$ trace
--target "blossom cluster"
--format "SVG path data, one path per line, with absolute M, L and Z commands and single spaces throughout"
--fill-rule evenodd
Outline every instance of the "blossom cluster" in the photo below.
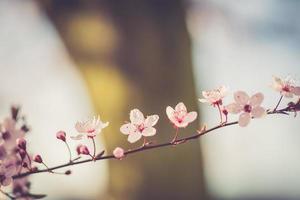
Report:
M 12 193 L 16 198 L 21 199 L 31 199 L 33 195 L 29 193 L 30 185 L 27 177 L 24 177 L 13 181 L 13 176 L 24 172 L 37 170 L 32 165 L 31 161 L 32 157 L 27 151 L 27 144 L 24 138 L 29 129 L 25 122 L 24 118 L 21 116 L 19 116 L 19 108 L 14 105 L 11 109 L 11 116 L 4 119 L 0 125 L 1 136 L 0 153 L 0 189 L 13 183 L 12 186 Z
M 0 145 L 0 192 L 13 199 L 25 199 L 29 200 L 44 197 L 45 195 L 30 194 L 30 183 L 26 175 L 38 172 L 45 172 L 68 175 L 72 173 L 69 169 L 63 173 L 53 170 L 72 165 L 83 156 L 89 157 L 89 161 L 95 161 L 104 158 L 104 150 L 97 152 L 96 148 L 95 137 L 101 133 L 103 129 L 109 125 L 109 122 L 103 122 L 99 116 L 75 123 L 75 128 L 78 134 L 73 136 L 68 137 L 66 132 L 61 130 L 56 133 L 56 138 L 60 141 L 64 143 L 69 153 L 69 159 L 68 163 L 57 167 L 49 168 L 45 163 L 41 155 L 37 154 L 33 156 L 27 151 L 27 143 L 25 137 L 29 129 L 25 122 L 25 118 L 19 114 L 19 107 L 13 106 L 11 109 L 11 116 L 4 119 L 0 125 L 1 140 Z M 198 99 L 202 103 L 207 103 L 218 110 L 220 118 L 220 123 L 217 127 L 227 126 L 229 115 L 239 114 L 237 123 L 242 127 L 248 126 L 252 118 L 261 118 L 270 112 L 261 105 L 265 97 L 260 91 L 250 96 L 245 91 L 237 91 L 233 93 L 233 101 L 225 105 L 224 100 L 229 93 L 228 87 L 221 86 L 215 89 L 202 92 L 203 98 Z M 120 126 L 120 132 L 126 136 L 129 143 L 134 143 L 143 138 L 143 143 L 136 151 L 146 149 L 153 144 L 148 138 L 157 134 L 156 126 L 160 118 L 158 114 L 153 114 L 145 116 L 139 109 L 135 108 L 130 111 L 129 116 L 129 120 Z M 272 88 L 280 93 L 280 99 L 272 113 L 278 112 L 284 114 L 288 111 L 296 112 L 300 110 L 300 87 L 291 79 L 282 79 L 277 77 L 273 77 Z M 175 107 L 167 106 L 165 112 L 167 117 L 176 131 L 171 141 L 165 145 L 176 145 L 185 141 L 185 139 L 178 139 L 178 135 L 179 129 L 184 128 L 196 120 L 198 115 L 196 111 L 189 111 L 183 102 L 179 102 Z M 113 158 L 120 160 L 124 158 L 127 154 L 134 152 L 130 150 L 126 151 L 122 147 L 117 147 L 113 150 L 112 154 L 105 157 L 106 159 Z M 81 143 L 78 144 L 76 148 L 77 157 L 73 156 L 69 144 L 70 140 L 79 141 L 84 139 L 90 140 L 93 145 L 91 146 Z M 295 96 L 299 99 L 296 103 L 290 102 L 286 110 L 277 110 L 278 107 L 283 97 L 290 98 Z M 12 193 L 5 193 L 1 188 L 12 184 Z M 206 125 L 197 131 L 199 136 L 206 131 Z M 42 165 L 44 169 L 40 170 L 38 165 Z

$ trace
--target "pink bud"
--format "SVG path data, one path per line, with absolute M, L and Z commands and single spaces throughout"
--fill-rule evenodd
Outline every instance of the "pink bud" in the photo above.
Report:
M 56 138 L 63 141 L 64 143 L 66 140 L 66 133 L 63 131 L 58 131 L 56 134 Z
M 80 144 L 80 145 L 77 146 L 76 150 L 79 156 L 80 154 L 89 155 L 90 153 L 88 147 L 85 145 Z
M 24 150 L 25 152 L 26 150 L 26 140 L 23 138 L 18 138 L 16 141 L 16 143 L 19 148 Z
M 114 149 L 113 154 L 115 157 L 115 158 L 120 159 L 121 159 L 125 156 L 124 151 L 125 150 L 119 147 L 118 147 Z
M 33 159 L 34 161 L 38 163 L 42 163 L 43 161 L 41 156 L 40 155 L 36 155 Z

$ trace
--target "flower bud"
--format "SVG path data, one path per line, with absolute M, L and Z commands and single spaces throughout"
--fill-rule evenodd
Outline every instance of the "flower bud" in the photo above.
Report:
M 119 147 L 118 147 L 114 149 L 113 154 L 115 157 L 115 158 L 120 159 L 121 159 L 125 156 L 124 151 L 125 150 Z
M 77 146 L 76 150 L 79 156 L 81 154 L 85 155 L 89 155 L 90 153 L 88 147 L 85 145 L 80 144 L 80 145 Z
M 58 131 L 56 134 L 56 138 L 63 141 L 64 143 L 66 140 L 66 133 L 63 131 Z
M 66 172 L 65 170 L 65 175 L 69 175 L 73 172 L 71 170 L 67 170 Z
M 36 155 L 33 159 L 34 161 L 38 163 L 42 163 L 43 161 L 41 156 L 40 155 Z
M 11 112 L 12 118 L 16 121 L 18 119 L 18 115 L 20 110 L 20 107 L 14 105 L 14 106 L 11 107 Z
M 25 151 L 26 151 L 26 140 L 23 138 L 18 138 L 16 141 L 17 146 L 21 149 Z

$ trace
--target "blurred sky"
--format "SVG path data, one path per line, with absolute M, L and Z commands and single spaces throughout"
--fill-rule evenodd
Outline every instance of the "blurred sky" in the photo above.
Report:
M 285 1 L 268 0 L 264 1 L 256 0 L 249 1 L 243 0 L 239 1 L 229 0 L 212 0 L 210 1 L 193 1 L 190 7 L 187 20 L 193 43 L 195 74 L 199 97 L 202 90 L 211 89 L 224 84 L 230 87 L 231 92 L 238 90 L 244 90 L 251 94 L 259 91 L 265 93 L 265 100 L 263 104 L 267 107 L 275 106 L 279 98 L 278 94 L 270 89 L 272 75 L 284 77 L 291 74 L 296 79 L 300 77 L 300 48 L 299 44 L 300 38 L 300 24 L 298 23 L 300 2 L 291 0 Z M 214 196 L 221 198 L 267 198 L 300 199 L 300 169 L 299 154 L 300 150 L 299 117 L 271 116 L 265 119 L 254 120 L 247 128 L 230 127 L 208 135 L 201 139 L 201 144 L 204 151 L 205 174 L 209 189 Z M 207 105 L 201 105 L 202 113 L 202 121 L 210 124 L 217 123 L 218 119 L 217 111 Z M 231 102 L 233 97 L 228 97 L 225 102 Z

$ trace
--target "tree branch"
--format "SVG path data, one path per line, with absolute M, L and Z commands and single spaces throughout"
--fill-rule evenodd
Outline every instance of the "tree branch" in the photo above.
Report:
M 206 130 L 198 131 L 198 133 L 190 136 L 179 139 L 174 140 L 176 141 L 167 142 L 159 144 L 152 144 L 144 145 L 140 147 L 134 149 L 130 149 L 123 153 L 126 155 L 137 153 L 152 149 L 155 149 L 168 146 L 174 146 L 185 143 L 186 142 L 190 140 L 198 139 L 200 137 L 208 133 L 221 128 L 238 124 L 238 121 L 233 121 L 235 122 L 230 122 L 225 124 L 221 124 Z M 37 174 L 51 171 L 71 166 L 85 163 L 97 161 L 101 160 L 114 159 L 114 155 L 111 154 L 93 159 L 87 159 L 79 161 L 73 162 L 69 162 L 65 164 L 60 165 L 46 169 L 39 170 L 35 171 L 31 171 L 19 174 L 13 176 L 13 179 L 17 179 L 20 178 L 34 174 Z M 287 114 L 290 112 L 296 112 L 296 110 L 294 110 L 289 106 L 287 107 L 279 110 L 267 111 L 267 115 L 276 114 Z

